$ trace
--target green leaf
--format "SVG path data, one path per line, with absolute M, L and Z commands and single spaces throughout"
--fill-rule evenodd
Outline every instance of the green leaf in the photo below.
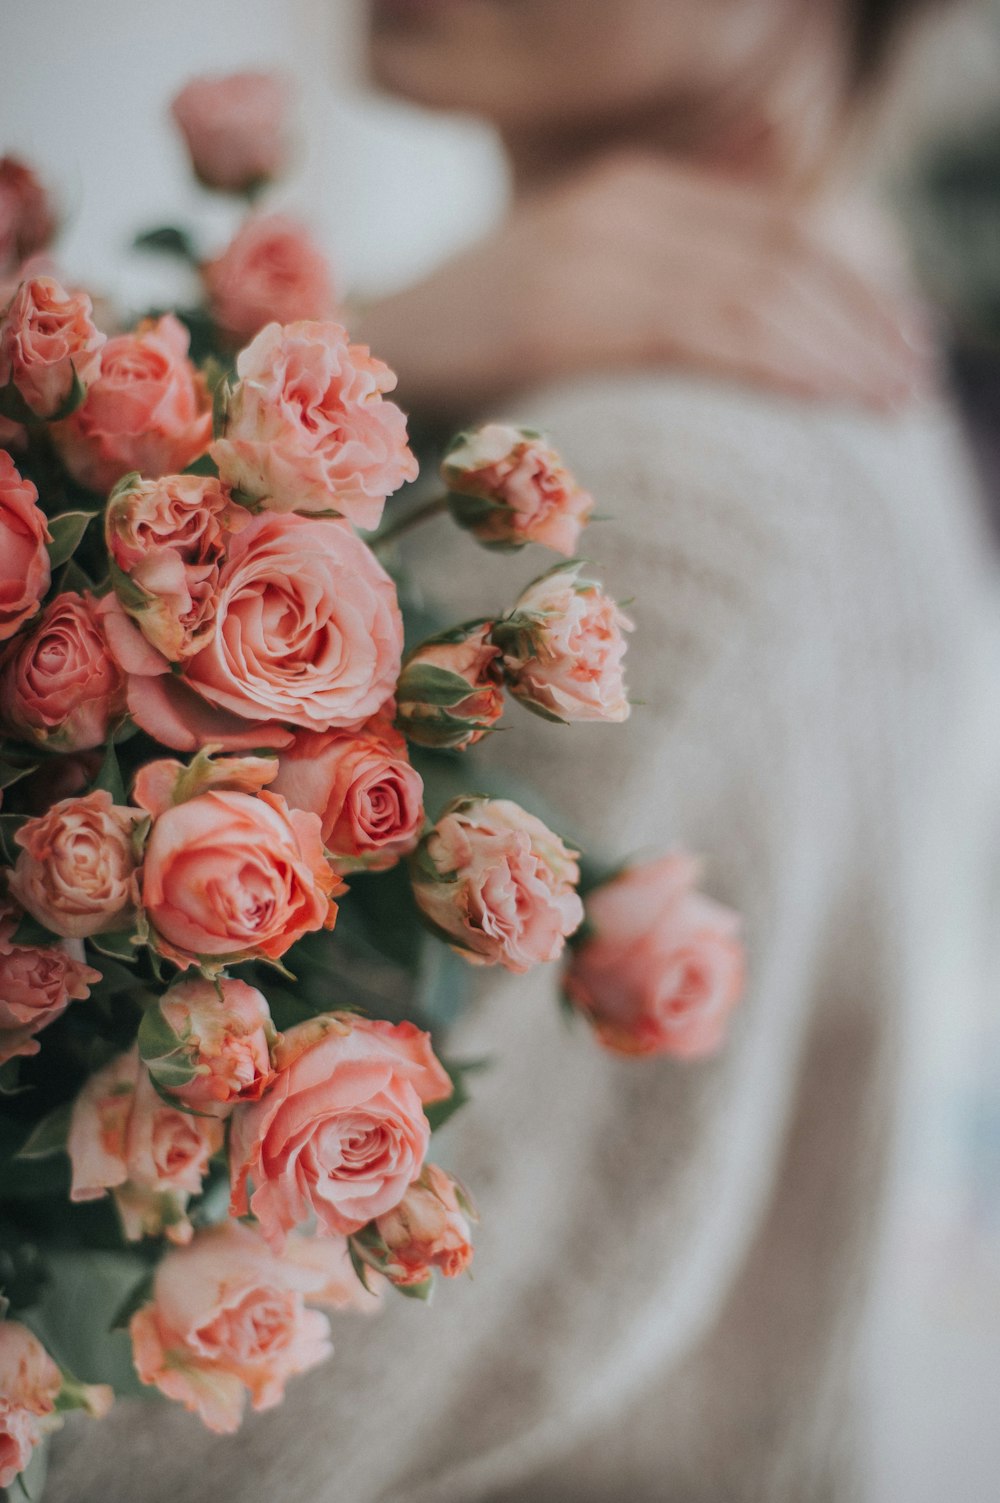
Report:
M 415 662 L 402 671 L 397 688 L 397 698 L 446 707 L 451 707 L 469 697 L 474 692 L 467 680 L 459 674 L 431 664 Z
M 414 1285 L 397 1284 L 393 1286 L 399 1294 L 407 1298 L 427 1302 L 431 1297 L 433 1290 L 433 1278 L 430 1278 L 422 1283 Z
M 30 914 L 24 913 L 21 918 L 12 937 L 12 943 L 18 946 L 30 947 L 35 946 L 47 947 L 58 943 L 59 937 L 44 926 Z
M 490 1067 L 490 1060 L 480 1059 L 460 1063 L 443 1060 L 441 1062 L 453 1083 L 452 1095 L 445 1100 L 425 1108 L 425 1114 L 433 1132 L 439 1130 L 459 1109 L 470 1101 L 471 1096 L 466 1084 L 466 1077 Z
M 13 785 L 23 778 L 36 771 L 39 763 L 29 763 L 21 765 L 0 758 L 0 789 L 4 789 Z
M 132 580 L 116 563 L 113 559 L 109 559 L 109 577 L 116 596 L 125 610 L 131 612 L 147 608 L 151 599 L 148 593 Z
M 144 1305 L 151 1300 L 153 1293 L 154 1273 L 151 1269 L 139 1279 L 115 1311 L 108 1327 L 109 1331 L 122 1330 L 127 1329 L 132 1317 Z
M 2 843 L 6 860 L 12 864 L 16 860 L 19 849 L 15 841 L 14 837 L 26 820 L 26 816 L 11 814 L 0 814 L 0 839 Z
M 135 935 L 130 931 L 116 931 L 89 936 L 88 943 L 103 956 L 107 956 L 115 961 L 121 961 L 127 964 L 135 964 L 138 960 L 138 948 Z M 132 985 L 136 984 L 133 976 Z
M 174 225 L 163 225 L 139 233 L 134 237 L 133 246 L 138 250 L 171 255 L 195 265 L 198 263 L 198 256 L 190 235 L 186 230 Z
M 99 772 L 92 786 L 92 791 L 105 791 L 109 793 L 115 805 L 125 805 L 127 801 L 126 790 L 114 743 L 109 742 Z
M 23 1145 L 14 1156 L 19 1162 L 45 1158 L 65 1151 L 72 1113 L 72 1103 L 65 1103 L 45 1117 L 36 1125 Z

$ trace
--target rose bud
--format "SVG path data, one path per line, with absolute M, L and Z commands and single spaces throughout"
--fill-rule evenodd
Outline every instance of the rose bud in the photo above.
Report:
M 540 544 L 569 557 L 575 553 L 579 537 L 593 509 L 593 498 L 579 486 L 544 436 L 531 430 L 493 423 L 459 435 L 446 453 L 440 472 L 448 489 L 450 509 L 455 520 L 485 546 L 514 550 L 528 543 Z
M 33 1333 L 17 1321 L 3 1318 L 0 1322 L 0 1489 L 8 1489 L 28 1465 L 36 1447 L 62 1424 L 62 1411 L 79 1408 L 97 1418 L 105 1416 L 113 1404 L 113 1392 L 108 1386 L 80 1384 L 63 1373 Z
M 289 324 L 301 320 L 329 318 L 336 306 L 336 294 L 326 258 L 305 227 L 282 214 L 253 216 L 244 223 L 222 255 L 202 265 L 201 274 L 213 320 L 232 345 L 238 348 L 250 341 L 267 323 Z
M 165 1233 L 172 1241 L 187 1242 L 193 1231 L 186 1215 L 187 1200 L 200 1192 L 210 1159 L 222 1146 L 225 1125 L 220 1121 L 172 1107 L 161 1099 L 135 1047 L 89 1077 L 73 1106 L 67 1142 L 72 1171 L 70 1198 L 74 1203 L 101 1198 L 111 1190 L 127 1241 Z
M 596 583 L 580 576 L 580 563 L 561 565 L 533 583 L 520 598 L 511 614 L 495 625 L 491 638 L 502 650 L 508 688 L 522 704 L 545 718 L 565 722 L 622 722 L 631 711 L 624 683 L 623 659 L 627 648 L 623 633 L 633 629 L 632 623 Z
M 289 123 L 290 90 L 287 81 L 277 73 L 245 72 L 222 76 L 205 76 L 192 79 L 172 101 L 171 112 L 185 139 L 196 176 L 208 188 L 241 193 L 255 190 L 286 171 L 290 154 Z
M 0 321 L 0 388 L 12 384 L 27 407 L 37 418 L 48 420 L 64 416 L 81 401 L 88 386 L 97 379 L 101 369 L 101 352 L 107 337 L 93 325 L 91 298 L 83 291 L 68 293 L 53 277 L 37 276 L 22 282 Z
M 51 539 L 34 484 L 21 476 L 8 453 L 0 448 L 0 642 L 9 638 L 29 619 L 37 613 L 50 582 L 50 564 L 46 545 Z
M 91 987 L 101 981 L 101 973 L 84 964 L 84 951 L 81 942 L 68 940 L 58 945 L 44 946 L 15 944 L 14 938 L 19 922 L 19 913 L 10 903 L 0 900 L 0 1064 L 13 1057 L 36 1055 L 40 1047 L 35 1035 L 62 1014 L 71 1001 L 87 999 Z
M 422 1168 L 431 1131 L 423 1107 L 449 1097 L 453 1084 L 433 1053 L 429 1036 L 407 1021 L 397 1025 L 349 1014 L 328 1014 L 295 1026 L 279 1041 L 273 1058 L 277 1077 L 260 1102 L 238 1106 L 231 1119 L 230 1156 L 233 1189 L 231 1215 L 255 1214 L 268 1241 L 280 1251 L 289 1232 L 314 1215 L 321 1233 L 345 1237 L 397 1205 Z
M 586 935 L 569 962 L 564 982 L 565 995 L 590 1021 L 601 1044 L 617 1053 L 695 1058 L 714 1052 L 722 1043 L 731 1013 L 743 996 L 745 963 L 738 914 L 698 892 L 699 863 L 684 852 L 676 852 L 657 861 L 637 866 L 595 889 L 586 900 Z
M 203 978 L 176 982 L 155 1006 L 146 1011 L 138 1036 L 141 1056 L 158 1086 L 183 1105 L 223 1118 L 237 1101 L 258 1099 L 272 1079 L 269 1048 L 275 1036 L 266 999 L 254 988 L 236 979 L 222 978 L 215 982 Z
M 464 749 L 478 742 L 493 729 L 503 714 L 502 669 L 501 651 L 489 641 L 491 622 L 476 622 L 438 634 L 422 643 L 407 659 L 396 688 L 397 726 L 417 745 L 436 748 Z
M 424 839 L 412 864 L 414 896 L 420 910 L 437 933 L 475 965 L 499 965 L 521 974 L 538 964 L 556 959 L 583 918 L 583 906 L 575 888 L 580 873 L 574 854 L 541 821 L 509 800 L 462 798 L 451 804 Z
M 204 377 L 188 360 L 189 333 L 172 314 L 156 319 L 146 319 L 132 332 L 109 338 L 102 351 L 100 372 L 79 409 L 51 430 L 61 457 L 73 478 L 93 491 L 105 493 L 123 476 L 132 470 L 150 478 L 184 470 L 207 451 L 212 431 L 212 400 Z
M 33 170 L 17 158 L 9 155 L 0 158 L 0 275 L 13 271 L 30 256 L 46 247 L 55 235 L 56 221 L 46 192 Z
M 355 1237 L 355 1245 L 362 1260 L 399 1287 L 412 1289 L 429 1286 L 435 1268 L 448 1278 L 457 1277 L 469 1268 L 473 1255 L 470 1220 L 476 1217 L 467 1194 L 453 1177 L 433 1163 L 426 1163 L 420 1177 L 408 1189 L 402 1201 L 392 1210 L 379 1217 Z
M 356 732 L 300 733 L 293 744 L 279 755 L 279 772 L 273 786 L 293 807 L 312 811 L 320 817 L 324 844 L 340 869 L 385 870 L 416 846 L 423 823 L 423 781 L 408 761 L 405 740 L 386 718 L 377 717 Z
M 237 358 L 238 382 L 230 394 L 221 437 L 210 447 L 223 481 L 271 511 L 339 512 L 358 528 L 373 529 L 379 524 L 387 496 L 417 475 L 417 463 L 407 445 L 405 416 L 385 395 L 396 387 L 396 376 L 364 346 L 350 344 L 347 331 L 337 323 L 301 321 L 283 327 L 270 323 Z
M 52 806 L 44 815 L 25 821 L 13 838 L 22 849 L 9 880 L 10 891 L 19 904 L 55 934 L 78 939 L 128 927 L 135 921 L 137 897 L 136 859 L 133 847 L 133 831 L 143 817 L 140 810 L 114 805 L 108 791 L 95 791 L 83 797 L 66 799 Z
M 101 627 L 98 602 L 91 596 L 67 592 L 56 596 L 26 634 L 12 640 L 0 659 L 0 719 L 9 734 L 59 751 L 81 751 L 102 745 L 125 708 L 125 686 Z

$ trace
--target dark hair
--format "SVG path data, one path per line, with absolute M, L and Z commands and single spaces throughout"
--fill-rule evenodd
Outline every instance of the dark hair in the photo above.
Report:
M 851 0 L 853 35 L 853 81 L 858 86 L 863 86 L 878 77 L 889 58 L 893 44 L 907 22 L 933 7 L 942 5 L 942 0 Z

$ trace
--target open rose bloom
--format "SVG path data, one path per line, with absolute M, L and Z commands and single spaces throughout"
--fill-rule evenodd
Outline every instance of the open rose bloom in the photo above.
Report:
M 83 946 L 77 941 L 43 945 L 15 943 L 20 915 L 10 902 L 0 902 L 0 1066 L 13 1057 L 37 1054 L 41 1046 L 35 1035 L 62 1014 L 71 1001 L 87 999 L 91 987 L 101 980 L 101 973 L 84 962 Z
M 101 371 L 101 353 L 107 338 L 93 325 L 91 298 L 84 292 L 69 293 L 51 277 L 39 276 L 23 281 L 0 319 L 0 387 L 12 384 L 31 415 L 47 419 L 66 414 L 67 406 L 76 404 Z
M 50 582 L 51 572 L 46 544 L 51 540 L 45 516 L 38 504 L 38 494 L 33 482 L 22 478 L 9 454 L 0 447 L 0 642 L 5 641 L 17 632 L 21 626 L 38 612 Z
M 201 265 L 201 274 L 212 316 L 229 342 L 238 347 L 248 342 L 268 323 L 288 324 L 301 320 L 329 319 L 335 310 L 336 295 L 327 259 L 304 226 L 284 215 L 262 215 L 249 218 L 220 256 Z

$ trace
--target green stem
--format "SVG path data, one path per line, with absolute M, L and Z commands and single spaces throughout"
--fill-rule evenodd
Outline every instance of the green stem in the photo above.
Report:
M 394 543 L 412 530 L 446 511 L 449 503 L 447 495 L 440 495 L 415 507 L 404 516 L 384 527 L 377 533 L 370 545 L 378 555 L 387 544 Z

